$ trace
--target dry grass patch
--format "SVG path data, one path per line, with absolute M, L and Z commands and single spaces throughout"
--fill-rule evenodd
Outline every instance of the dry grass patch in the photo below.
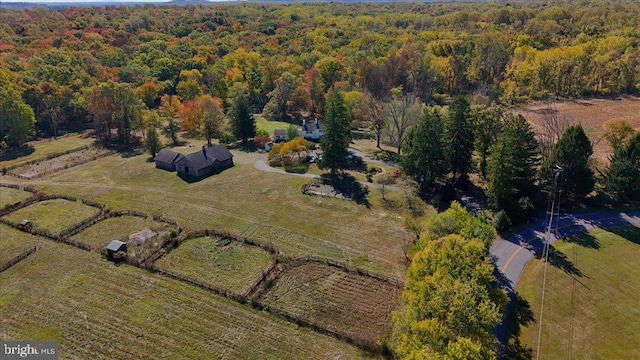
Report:
M 257 359 L 264 358 L 293 359 L 362 358 L 368 356 L 357 349 L 336 339 L 296 326 L 281 319 L 220 297 L 201 289 L 130 266 L 116 266 L 103 260 L 96 253 L 86 252 L 62 244 L 52 243 L 0 275 L 0 313 L 4 314 L 0 322 L 0 338 L 11 339 L 55 340 L 60 342 L 60 359 L 154 359 L 163 358 L 186 359 Z
M 0 208 L 4 208 L 8 206 L 12 205 L 27 199 L 33 195 L 32 193 L 19 189 L 10 188 L 6 187 L 0 187 Z
M 15 229 L 7 225 L 0 223 L 0 264 L 3 264 L 25 251 L 30 249 L 37 245 L 41 245 L 47 242 L 46 240 L 41 238 Z
M 250 286 L 272 262 L 270 255 L 262 249 L 253 246 L 249 246 L 239 242 L 207 237 L 188 240 L 170 253 L 159 260 L 156 264 L 160 268 L 181 274 L 216 287 L 223 288 L 241 294 L 246 292 Z
M 281 309 L 319 325 L 345 333 L 356 339 L 370 343 L 378 343 L 383 339 L 389 339 L 392 330 L 391 313 L 399 304 L 401 289 L 376 279 L 346 272 L 338 268 L 315 262 L 310 262 L 286 270 L 275 282 L 268 292 L 261 297 L 260 301 L 266 305 Z
M 640 359 L 640 334 L 637 329 L 640 322 L 640 275 L 636 264 L 640 263 L 640 227 L 623 227 L 608 230 L 598 230 L 576 236 L 554 244 L 557 254 L 549 256 L 558 266 L 548 266 L 540 352 L 540 359 Z M 543 260 L 532 260 L 525 268 L 518 286 L 518 293 L 529 302 L 536 319 L 540 316 L 540 295 L 543 273 Z M 520 340 L 535 350 L 539 324 L 533 322 L 523 329 Z
M 52 159 L 43 160 L 33 164 L 28 164 L 11 170 L 11 173 L 16 174 L 29 179 L 71 167 L 91 160 L 97 157 L 105 155 L 110 152 L 110 150 L 101 148 L 89 148 L 56 157 Z
M 96 215 L 99 210 L 93 207 L 85 205 L 80 202 L 76 202 L 63 199 L 56 199 L 52 200 L 41 201 L 20 209 L 5 216 L 9 220 L 15 223 L 19 223 L 24 219 L 30 220 L 33 225 L 39 229 L 48 230 L 53 233 L 57 233 L 94 215 Z
M 118 239 L 127 239 L 132 234 L 145 229 L 149 229 L 159 234 L 168 232 L 171 228 L 166 224 L 155 221 L 150 218 L 145 219 L 140 217 L 132 216 L 120 216 L 106 219 L 95 224 L 75 235 L 71 239 L 88 244 L 93 248 L 100 248 L 106 246 L 111 240 Z
M 95 139 L 81 134 L 72 134 L 61 137 L 29 142 L 27 147 L 23 147 L 19 152 L 9 151 L 0 154 L 0 168 L 7 167 L 24 162 L 39 159 L 43 159 L 50 155 L 67 151 L 76 148 L 89 145 L 93 143 Z

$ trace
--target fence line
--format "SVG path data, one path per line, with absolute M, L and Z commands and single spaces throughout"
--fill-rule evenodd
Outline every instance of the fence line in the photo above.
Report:
M 65 155 L 75 152 L 85 150 L 90 148 L 95 145 L 90 144 L 68 150 L 62 152 L 54 153 L 48 155 L 42 158 L 35 159 L 5 167 L 2 170 L 6 172 L 10 171 L 16 168 L 33 164 L 43 161 L 49 160 Z
M 44 176 L 64 170 L 90 162 L 116 153 L 118 152 L 111 150 L 82 160 L 67 164 L 63 167 L 58 168 L 49 170 L 43 172 L 39 172 L 33 176 L 25 176 L 16 173 L 12 171 L 11 172 L 7 171 L 10 175 L 16 177 L 27 180 L 33 179 Z M 37 162 L 50 160 L 54 158 L 50 158 L 48 159 L 41 159 L 35 162 L 28 164 L 21 164 L 27 166 Z M 62 154 L 61 156 L 67 154 Z
M 37 245 L 27 250 L 16 256 L 10 260 L 1 265 L 0 266 L 0 272 L 2 272 L 6 270 L 12 266 L 23 260 L 32 254 L 39 250 L 40 247 L 41 246 Z

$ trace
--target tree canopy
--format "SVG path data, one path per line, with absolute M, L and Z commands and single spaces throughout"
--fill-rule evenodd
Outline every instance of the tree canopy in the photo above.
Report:
M 336 89 L 332 89 L 329 93 L 325 112 L 325 116 L 323 124 L 324 128 L 324 134 L 320 140 L 320 145 L 323 152 L 320 164 L 323 168 L 329 169 L 333 172 L 348 168 L 348 147 L 351 140 L 350 127 L 347 111 L 342 93 Z

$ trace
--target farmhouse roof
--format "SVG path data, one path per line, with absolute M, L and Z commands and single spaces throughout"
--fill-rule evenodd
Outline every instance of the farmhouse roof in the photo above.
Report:
M 317 120 L 313 123 L 303 123 L 302 128 L 303 132 L 311 133 L 315 131 L 315 129 L 323 130 L 323 125 L 321 121 Z
M 156 154 L 155 158 L 155 162 L 156 161 L 167 163 L 172 163 L 176 161 L 181 157 L 183 156 L 183 155 L 177 152 L 170 150 L 166 149 L 162 149 Z
M 112 251 L 119 251 L 122 246 L 125 245 L 126 245 L 126 243 L 118 240 L 113 240 L 107 245 L 106 249 Z
M 286 134 L 286 130 L 282 129 L 275 129 L 274 131 L 274 135 L 277 136 L 285 136 Z
M 225 146 L 220 144 L 210 147 L 206 147 L 199 151 L 184 156 L 184 159 L 190 163 L 194 168 L 198 169 L 202 169 L 207 167 L 211 165 L 217 161 L 223 162 L 233 157 L 230 151 Z

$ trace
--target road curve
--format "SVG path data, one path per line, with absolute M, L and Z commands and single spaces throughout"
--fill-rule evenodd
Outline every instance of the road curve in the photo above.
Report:
M 497 268 L 504 276 L 507 281 L 507 286 L 514 290 L 525 266 L 537 253 L 541 255 L 546 228 L 548 224 L 546 220 L 539 220 L 506 239 L 497 238 L 493 240 L 490 251 Z M 561 213 L 552 224 L 553 231 L 550 238 L 551 243 L 571 235 L 600 228 L 604 229 L 619 226 L 640 224 L 640 209 L 632 209 L 622 212 L 590 213 L 579 214 Z

